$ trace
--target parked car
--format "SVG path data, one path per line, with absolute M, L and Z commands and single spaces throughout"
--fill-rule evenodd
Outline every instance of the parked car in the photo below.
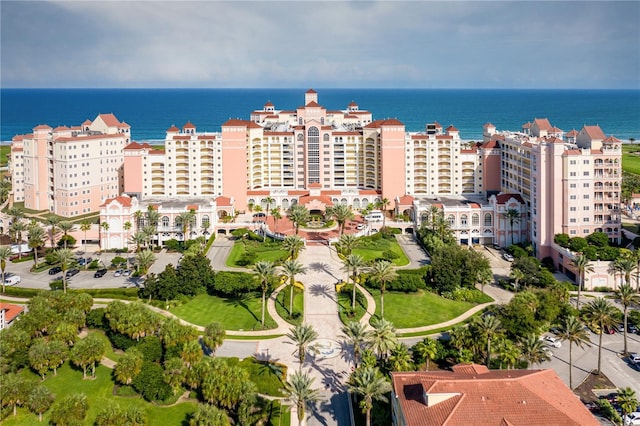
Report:
M 627 426 L 636 426 L 640 425 L 640 412 L 633 412 L 626 415 L 625 414 L 624 421 L 624 425 Z
M 625 325 L 621 323 L 617 325 L 616 330 L 616 331 L 620 333 L 624 333 L 625 329 L 624 326 Z
M 21 277 L 18 275 L 11 275 L 13 276 L 6 277 L 5 280 L 5 285 L 10 286 L 16 285 L 17 284 L 21 282 Z
M 358 224 L 356 227 L 357 230 L 361 230 L 364 229 L 364 224 Z
M 604 334 L 615 334 L 616 329 L 612 326 L 605 326 L 604 329 Z
M 122 269 L 118 269 L 114 272 L 114 276 L 117 277 L 118 277 L 122 276 L 123 272 L 123 270 Z
M 74 268 L 69 270 L 65 273 L 67 279 L 72 277 L 76 275 L 80 272 L 78 269 Z
M 631 324 L 628 324 L 628 328 L 627 329 L 629 333 L 639 334 L 638 333 L 638 329 L 635 325 Z
M 553 357 L 554 354 L 552 350 L 548 346 L 544 346 L 542 349 L 546 356 L 550 357 L 549 358 Z
M 380 231 L 376 228 L 372 228 L 371 231 L 371 233 L 376 233 Z
M 130 276 L 132 271 L 129 269 L 125 269 L 122 274 L 123 276 L 128 277 Z
M 59 273 L 62 272 L 62 268 L 59 266 L 55 266 L 49 270 L 48 273 L 50 275 L 54 275 Z
M 83 266 L 87 265 L 91 263 L 93 259 L 90 257 L 86 258 L 79 258 L 78 261 L 78 265 Z
M 559 348 L 562 346 L 561 342 L 559 338 L 553 336 L 547 335 L 548 336 L 544 336 L 543 340 L 547 345 L 555 348 Z
M 97 270 L 94 274 L 94 278 L 100 278 L 106 274 L 107 273 L 107 269 L 105 268 Z
M 505 252 L 505 253 L 502 254 L 502 258 L 507 261 L 512 262 L 514 261 L 514 257 L 510 254 Z
M 638 353 L 633 352 L 631 353 L 630 353 L 628 358 L 630 363 L 636 364 L 640 364 L 640 354 Z

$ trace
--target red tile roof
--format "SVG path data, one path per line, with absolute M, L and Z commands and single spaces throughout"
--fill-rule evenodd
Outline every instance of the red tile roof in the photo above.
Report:
M 179 129 L 174 125 L 172 125 L 168 130 L 167 128 L 167 132 L 179 132 Z
M 575 129 L 573 129 L 567 133 L 566 134 L 567 137 L 575 137 L 579 134 L 578 133 Z
M 5 310 L 5 323 L 9 323 L 15 319 L 18 315 L 24 311 L 24 307 L 8 303 L 0 303 L 0 310 Z
M 307 196 L 303 196 L 299 197 L 298 202 L 300 204 L 305 205 L 311 202 L 316 200 L 319 201 L 327 206 L 333 206 L 333 202 L 329 196 L 322 195 L 318 196 L 313 196 L 305 195 Z
M 559 128 L 555 126 L 548 130 L 551 132 L 556 133 L 561 133 L 564 131 Z
M 446 128 L 447 133 L 448 132 L 452 132 L 450 131 L 458 132 L 459 130 L 452 125 L 451 125 Z
M 488 122 L 484 124 L 483 127 L 483 128 L 494 127 L 495 127 L 492 123 Z
M 12 141 L 22 141 L 24 137 L 24 135 L 15 135 L 12 139 Z
M 312 183 L 307 187 L 312 188 L 320 188 L 323 186 L 319 183 Z
M 358 104 L 353 101 L 348 104 L 349 107 L 358 106 Z
M 524 204 L 524 201 L 520 194 L 513 194 L 503 193 L 505 194 L 500 194 L 496 195 L 496 198 L 497 204 L 505 204 L 512 198 L 516 200 L 522 204 Z
M 197 211 L 199 208 L 199 206 L 194 204 L 195 205 L 187 205 L 186 208 L 187 211 Z
M 498 141 L 492 139 L 492 140 L 486 142 L 482 144 L 482 148 L 487 149 L 499 148 L 500 146 L 498 142 Z
M 99 116 L 105 124 L 109 127 L 122 127 L 120 122 L 115 116 L 112 112 L 107 114 L 99 114 Z
M 580 401 L 562 381 L 553 370 L 491 370 L 479 365 L 454 366 L 453 371 L 392 373 L 393 388 L 407 426 L 456 425 L 599 425 L 597 421 Z
M 183 129 L 190 128 L 195 128 L 197 127 L 190 122 L 189 120 L 183 127 Z
M 310 89 L 305 92 L 305 93 L 309 94 L 316 93 L 318 92 L 314 91 L 316 90 Z
M 223 207 L 221 206 L 227 207 L 232 206 L 231 199 L 230 197 L 229 197 L 220 196 L 215 199 L 216 205 L 218 207 Z
M 224 124 L 223 122 L 222 127 L 229 126 L 235 126 L 233 127 L 240 126 L 247 126 L 249 122 L 250 121 L 239 119 L 228 119 Z
M 60 131 L 64 131 L 71 130 L 69 127 L 65 126 L 59 126 L 55 128 L 52 130 L 56 132 Z
M 131 199 L 130 197 L 122 196 L 118 196 L 118 197 L 106 199 L 102 205 L 99 207 L 104 207 L 108 205 L 114 201 L 116 201 L 120 204 L 125 207 L 130 207 L 131 205 Z
M 90 126 L 92 123 L 92 121 L 88 119 L 86 120 L 82 123 L 82 126 Z
M 140 143 L 134 141 L 123 148 L 126 150 L 134 150 L 148 148 L 146 149 L 150 149 L 153 147 L 147 143 L 140 144 Z
M 310 102 L 304 106 L 308 107 L 320 107 L 320 106 L 317 102 L 313 101 Z
M 53 129 L 49 126 L 45 124 L 41 124 L 43 125 L 39 125 L 33 128 L 33 130 L 49 130 Z
M 604 138 L 604 142 L 611 143 L 621 143 L 621 140 L 618 139 L 614 136 L 610 136 L 605 139 Z
M 604 140 L 606 137 L 599 125 L 590 126 L 584 125 L 583 129 L 592 140 L 597 139 Z
M 413 197 L 409 195 L 405 195 L 401 197 L 399 197 L 398 204 L 401 205 L 412 205 L 414 201 L 414 197 Z
M 265 107 L 271 107 L 275 105 L 271 102 L 271 101 L 267 101 L 264 106 Z
M 534 124 L 538 125 L 536 126 L 541 130 L 546 130 L 548 131 L 552 129 L 552 125 L 551 124 L 547 118 L 539 118 L 541 119 L 535 118 L 533 124 Z
M 531 127 L 531 124 L 532 123 L 528 122 L 522 125 L 522 127 L 523 129 L 527 129 Z

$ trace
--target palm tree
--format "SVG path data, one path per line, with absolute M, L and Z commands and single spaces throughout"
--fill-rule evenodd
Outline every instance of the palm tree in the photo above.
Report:
M 375 318 L 371 322 L 372 329 L 367 333 L 367 343 L 376 354 L 380 358 L 386 359 L 389 351 L 398 344 L 398 340 L 396 330 L 392 323 L 383 318 L 379 319 Z
M 284 238 L 281 247 L 288 252 L 291 259 L 297 259 L 299 252 L 305 248 L 305 244 L 304 240 L 300 237 L 296 235 L 289 235 Z
M 362 366 L 353 372 L 347 385 L 349 391 L 358 395 L 363 399 L 359 404 L 366 416 L 366 426 L 371 426 L 371 412 L 374 400 L 387 401 L 386 395 L 391 391 L 391 386 L 376 367 Z
M 108 222 L 101 222 L 100 225 L 100 229 L 102 229 L 105 234 L 105 251 L 108 251 L 108 246 L 109 246 L 108 242 L 109 240 L 108 231 L 110 227 Z
M 309 220 L 310 216 L 309 212 L 304 205 L 294 204 L 289 210 L 289 215 L 288 213 L 289 218 L 295 225 L 295 234 L 298 235 L 300 226 L 305 226 Z
M 629 414 L 635 411 L 638 404 L 638 399 L 634 390 L 629 387 L 618 390 L 617 402 L 620 406 L 622 410 L 622 417 L 623 419 Z
M 38 223 L 32 222 L 28 228 L 28 244 L 29 248 L 33 249 L 34 253 L 34 265 L 37 265 L 38 261 L 38 249 L 45 244 L 45 232 Z
M 631 273 L 635 270 L 636 266 L 636 260 L 632 257 L 628 255 L 624 255 L 619 257 L 614 261 L 615 267 L 624 277 L 624 282 L 630 285 L 631 281 Z
M 65 248 L 57 250 L 52 254 L 56 263 L 59 263 L 62 273 L 63 285 L 64 293 L 66 293 L 67 287 L 67 280 L 66 273 L 70 266 L 72 266 L 75 262 L 75 257 L 73 251 L 70 249 Z
M 49 227 L 50 225 L 49 233 L 49 237 L 52 249 L 55 248 L 56 236 L 58 232 L 58 224 L 60 223 L 60 219 L 55 215 L 51 215 L 46 218 L 45 222 Z
M 7 214 L 12 218 L 12 222 L 14 222 L 18 221 L 23 218 L 24 218 L 24 210 L 17 206 L 13 206 L 7 210 Z
M 589 260 L 583 253 L 579 253 L 571 260 L 571 265 L 577 269 L 578 273 L 578 291 L 576 303 L 576 308 L 580 310 L 580 301 L 581 291 L 586 273 L 589 272 L 590 273 L 594 271 L 593 266 L 592 267 Z
M 409 352 L 409 348 L 403 343 L 398 343 L 395 347 L 391 349 L 389 360 L 389 364 L 392 371 L 410 371 L 413 369 L 411 353 Z
M 22 241 L 22 235 L 27 229 L 26 225 L 22 221 L 16 220 L 10 225 L 9 230 L 9 234 L 18 246 L 18 257 L 21 258 L 22 251 L 21 247 Z
M 135 220 L 135 227 L 136 231 L 139 231 L 142 226 L 142 223 L 144 219 L 145 213 L 141 210 L 136 210 L 133 215 Z
M 123 229 L 127 232 L 127 236 L 126 239 L 128 245 L 128 243 L 129 238 L 131 227 L 132 229 L 132 224 L 130 221 L 126 221 L 123 225 Z M 128 251 L 128 246 L 127 249 Z
M 623 314 L 624 336 L 624 353 L 627 354 L 628 353 L 627 338 L 628 316 L 628 307 L 634 304 L 640 303 L 640 295 L 632 287 L 630 282 L 626 282 L 625 284 L 622 284 L 616 292 L 616 294 L 623 306 Z
M 153 231 L 148 233 L 153 236 L 156 236 L 156 240 L 158 240 L 159 245 L 159 238 L 157 238 L 158 230 L 158 224 L 160 220 L 160 214 L 157 210 L 153 205 L 149 205 L 145 213 L 146 226 L 149 226 L 153 228 Z
M 293 314 L 293 297 L 295 286 L 295 276 L 299 274 L 306 274 L 306 268 L 299 262 L 293 259 L 289 259 L 284 262 L 281 267 L 284 274 L 289 278 L 290 294 L 290 298 L 289 317 L 291 318 Z
M 429 371 L 429 366 L 430 360 L 435 358 L 437 354 L 437 342 L 433 339 L 426 336 L 423 340 L 415 344 L 412 349 L 414 356 L 420 360 L 426 360 L 426 370 Z
M 586 345 L 590 345 L 590 340 L 586 330 L 585 330 L 584 325 L 580 320 L 571 315 L 563 318 L 560 323 L 557 335 L 562 341 L 569 341 L 569 364 L 570 368 L 569 375 L 569 385 L 570 389 L 573 389 L 572 384 L 572 371 L 573 367 L 572 358 L 572 348 L 574 344 L 581 348 Z
M 151 225 L 145 225 L 140 232 L 144 235 L 145 246 L 148 248 L 153 248 L 154 244 L 154 241 L 158 240 L 157 239 L 157 229 L 155 226 Z
M 318 400 L 319 396 L 317 390 L 311 388 L 315 378 L 310 377 L 307 373 L 294 372 L 284 386 L 285 393 L 287 397 L 297 409 L 298 425 L 300 426 L 305 416 L 305 408 L 310 403 Z
M 339 225 L 340 229 L 340 235 L 343 236 L 346 222 L 355 218 L 353 211 L 345 204 L 339 204 L 332 207 L 328 208 L 326 213 L 331 217 L 333 217 Z
M 187 232 L 193 219 L 196 215 L 191 211 L 186 211 L 178 214 L 175 220 L 176 224 L 177 224 L 181 227 L 181 231 L 183 235 L 183 245 L 188 240 L 187 236 Z
M 155 260 L 155 256 L 151 250 L 147 249 L 141 251 L 136 254 L 136 262 L 138 265 L 138 269 L 139 275 L 145 275 L 148 269 Z
M 277 233 L 277 226 L 278 220 L 282 219 L 282 215 L 280 211 L 280 207 L 278 207 L 271 209 L 271 212 L 270 212 L 274 220 L 274 232 Z
M 343 261 L 344 265 L 343 270 L 347 271 L 347 283 L 349 283 L 349 277 L 352 276 L 353 278 L 352 307 L 355 315 L 356 303 L 356 294 L 357 280 L 359 275 L 366 266 L 367 264 L 363 257 L 359 255 L 355 254 L 349 254 Z M 348 274 L 352 271 L 352 275 Z
M 549 354 L 545 350 L 545 344 L 538 336 L 534 334 L 530 334 L 521 340 L 521 352 L 522 356 L 529 366 L 536 364 L 541 364 L 541 363 L 549 360 L 550 358 Z
M 148 237 L 143 231 L 137 231 L 129 238 L 129 242 L 130 244 L 134 244 L 136 247 L 136 253 L 139 253 L 142 245 L 146 244 Z
M 516 209 L 511 208 L 506 210 L 506 212 L 502 214 L 502 217 L 506 220 L 507 220 L 510 226 L 511 241 L 511 245 L 513 245 L 513 229 L 514 225 L 519 224 L 521 219 L 521 217 L 520 212 Z
M 493 338 L 498 336 L 502 334 L 502 326 L 500 320 L 496 317 L 492 315 L 484 315 L 486 316 L 477 317 L 474 324 L 478 329 L 486 340 L 487 346 L 486 366 L 489 367 L 490 365 L 491 353 L 491 342 Z
M 371 279 L 376 282 L 379 283 L 380 287 L 381 313 L 381 318 L 384 318 L 384 295 L 386 288 L 386 284 L 391 281 L 397 278 L 397 274 L 395 271 L 394 267 L 390 262 L 383 260 L 377 260 L 374 264 L 371 270 Z
M 68 233 L 76 231 L 75 230 L 75 226 L 72 222 L 66 221 L 61 221 L 58 226 L 63 233 L 64 243 L 64 248 L 67 248 L 67 241 Z
M 519 282 L 525 279 L 526 275 L 518 268 L 511 268 L 510 278 L 514 280 L 514 289 L 517 294 L 519 287 Z
M 40 422 L 42 421 L 42 414 L 49 409 L 54 400 L 54 396 L 49 389 L 42 385 L 37 385 L 29 394 L 26 403 L 27 407 L 28 405 L 29 410 L 37 414 Z
M 311 325 L 305 324 L 300 324 L 289 330 L 291 331 L 285 336 L 290 339 L 297 347 L 299 362 L 299 368 L 301 371 L 305 358 L 306 352 L 308 345 L 318 338 L 318 333 Z
M 598 329 L 599 339 L 598 361 L 597 374 L 600 374 L 601 370 L 601 359 L 602 339 L 602 335 L 604 332 L 605 327 L 612 326 L 616 321 L 616 308 L 607 300 L 603 298 L 597 298 L 588 303 L 585 310 L 585 316 L 586 320 Z
M 387 226 L 386 225 L 386 219 L 387 207 L 390 203 L 390 201 L 386 198 L 384 198 L 376 202 L 376 207 L 380 208 L 382 210 L 383 216 L 383 227 Z
M 275 266 L 273 262 L 264 260 L 262 261 L 257 261 L 253 268 L 257 275 L 257 278 L 261 285 L 262 289 L 262 300 L 261 323 L 262 327 L 264 328 L 265 322 L 265 316 L 266 294 L 272 281 L 275 271 Z
M 354 248 L 356 248 L 361 245 L 362 241 L 360 238 L 352 234 L 345 234 L 340 236 L 340 237 L 336 244 L 336 248 L 345 256 L 347 256 L 351 254 Z
M 2 292 L 5 293 L 6 286 L 5 279 L 5 273 L 7 260 L 11 257 L 12 254 L 10 246 L 0 246 L 0 268 L 2 279 Z
M 91 228 L 92 226 L 90 221 L 86 219 L 81 222 L 80 226 L 80 230 L 84 232 L 84 249 L 85 255 L 87 252 L 87 233 Z M 87 266 L 89 265 L 84 265 Z
M 632 255 L 636 262 L 636 291 L 640 291 L 640 247 L 633 251 Z
M 353 345 L 354 363 L 355 368 L 357 368 L 362 347 L 365 343 L 367 339 L 367 333 L 365 325 L 358 321 L 349 321 L 340 329 L 349 344 Z
M 521 348 L 512 341 L 504 338 L 498 339 L 498 358 L 500 362 L 500 369 L 502 369 L 504 363 L 507 369 L 511 369 L 515 367 L 515 365 L 522 356 Z
M 265 214 L 265 223 L 269 222 L 268 221 L 268 217 L 270 212 L 270 207 L 275 201 L 271 196 L 267 196 L 262 200 L 266 203 Z M 265 230 L 263 237 L 263 242 L 266 241 L 266 237 L 267 235 Z
M 212 322 L 205 327 L 204 333 L 202 339 L 204 344 L 214 353 L 221 345 L 223 343 L 226 336 L 226 332 L 222 324 L 218 322 Z

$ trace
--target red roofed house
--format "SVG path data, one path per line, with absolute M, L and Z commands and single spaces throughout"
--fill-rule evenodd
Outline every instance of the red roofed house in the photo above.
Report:
M 455 365 L 452 371 L 424 372 L 392 372 L 392 425 L 397 426 L 480 425 L 513 426 L 521 425 L 532 426 L 595 426 L 600 424 L 578 398 L 562 381 L 553 370 L 489 370 L 483 365 Z
M 7 303 L 0 303 L 0 330 L 9 327 L 24 310 L 24 307 L 18 305 Z

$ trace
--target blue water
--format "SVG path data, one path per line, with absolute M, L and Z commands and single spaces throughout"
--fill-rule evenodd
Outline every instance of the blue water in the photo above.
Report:
M 483 124 L 490 120 L 499 130 L 519 130 L 522 124 L 537 117 L 548 117 L 552 124 L 564 130 L 579 129 L 585 124 L 599 124 L 606 134 L 612 134 L 623 140 L 633 138 L 640 141 L 640 90 L 499 90 L 365 89 L 317 89 L 319 103 L 330 110 L 343 109 L 353 100 L 360 108 L 372 112 L 374 119 L 399 118 L 410 132 L 423 130 L 426 123 L 437 121 L 445 127 L 451 124 L 458 128 L 462 139 L 481 139 Z M 220 125 L 230 118 L 249 119 L 251 111 L 259 109 L 269 100 L 279 109 L 291 110 L 304 104 L 304 89 L 1 89 L 0 94 L 0 140 L 7 141 L 17 134 L 30 133 L 33 127 L 44 123 L 54 127 L 61 125 L 78 125 L 88 118 L 92 120 L 100 113 L 113 113 L 121 120 L 131 124 L 134 141 L 163 140 L 167 128 L 174 124 L 180 127 L 189 120 L 201 131 L 220 131 Z

